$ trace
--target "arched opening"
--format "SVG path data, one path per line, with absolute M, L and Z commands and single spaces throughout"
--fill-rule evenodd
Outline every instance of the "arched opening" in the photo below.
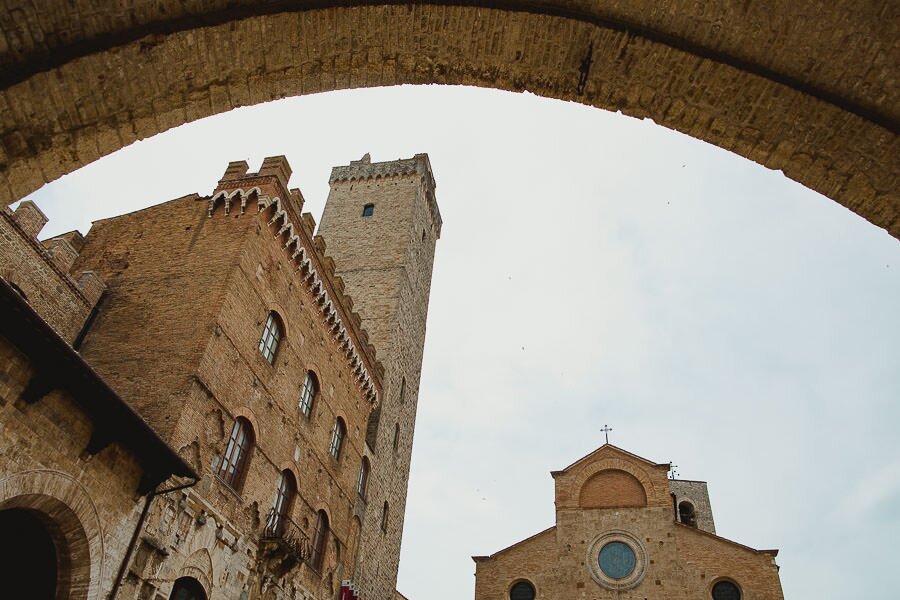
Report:
M 712 19 L 704 2 L 693 8 L 663 2 L 658 11 L 643 11 L 638 4 L 614 8 L 598 2 L 575 7 L 554 0 L 510 10 L 492 2 L 343 7 L 334 2 L 288 10 L 280 2 L 223 8 L 211 2 L 173 11 L 149 0 L 137 0 L 130 21 L 102 15 L 87 20 L 42 18 L 36 8 L 23 8 L 21 18 L 7 21 L 0 33 L 23 44 L 15 53 L 6 53 L 1 84 L 6 106 L 29 106 L 29 111 L 6 111 L 0 119 L 0 131 L 13 132 L 3 140 L 5 169 L 0 170 L 0 198 L 8 204 L 58 177 L 137 140 L 201 117 L 279 98 L 343 88 L 421 83 L 462 84 L 533 93 L 582 103 L 654 121 L 757 161 L 833 198 L 894 235 L 900 235 L 900 216 L 895 201 L 897 117 L 891 103 L 893 78 L 886 77 L 895 36 L 890 21 L 868 11 L 820 10 L 809 0 L 770 6 L 747 4 L 734 13 L 722 9 Z M 259 51 L 252 43 L 258 31 L 268 31 L 278 51 Z M 59 97 L 81 109 L 74 112 L 44 98 Z M 773 38 L 769 22 L 793 23 Z M 281 43 L 289 35 L 315 44 Z M 352 47 L 358 60 L 350 60 L 345 48 Z M 837 31 L 841 36 L 822 36 L 820 31 Z M 138 64 L 144 77 L 132 77 Z M 87 74 L 104 72 L 102 81 Z
M 615 469 L 605 469 L 591 476 L 585 483 L 580 491 L 579 506 L 586 508 L 643 507 L 647 505 L 647 496 L 644 487 L 636 477 L 626 471 Z
M 694 505 L 688 501 L 681 501 L 678 505 L 679 519 L 681 523 L 691 527 L 697 527 L 696 511 Z
M 65 571 L 59 567 L 59 558 L 60 552 L 44 520 L 35 511 L 19 508 L 14 508 L 0 511 L 0 540 L 4 541 L 0 550 L 0 580 L 4 597 L 37 600 L 55 600 L 69 597 L 67 582 L 60 580 Z
M 207 596 L 201 584 L 195 579 L 191 577 L 183 577 L 176 580 L 168 600 L 207 600 Z
M 522 580 L 512 585 L 509 592 L 509 600 L 535 600 L 536 594 L 535 588 L 530 582 Z
M 323 561 L 327 543 L 327 539 L 329 532 L 329 521 L 327 513 L 323 510 L 318 510 L 316 521 L 311 543 L 311 553 L 309 561 L 310 566 L 317 572 L 321 571 Z

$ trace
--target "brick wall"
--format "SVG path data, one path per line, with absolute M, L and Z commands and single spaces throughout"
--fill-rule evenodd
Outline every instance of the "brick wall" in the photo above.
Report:
M 188 575 L 198 580 L 213 597 L 327 599 L 355 572 L 363 516 L 372 511 L 356 491 L 362 456 L 378 461 L 365 444 L 366 425 L 372 406 L 370 392 L 355 373 L 353 363 L 316 295 L 311 292 L 295 253 L 301 245 L 312 261 L 380 394 L 382 368 L 352 313 L 353 300 L 343 295 L 341 282 L 329 271 L 330 259 L 317 251 L 310 217 L 300 217 L 303 201 L 300 192 L 283 188 L 291 171 L 282 156 L 266 159 L 259 173 L 246 173 L 246 163 L 232 163 L 212 198 L 189 196 L 141 211 L 97 223 L 87 237 L 79 262 L 103 272 L 109 282 L 109 293 L 84 344 L 84 354 L 112 385 L 136 397 L 136 405 L 203 477 L 197 486 L 154 504 L 121 598 L 167 598 L 177 577 Z M 281 473 L 286 469 L 297 479 L 297 495 L 287 515 L 301 539 L 311 540 L 318 510 L 327 512 L 330 528 L 321 569 L 304 563 L 286 565 L 276 545 L 260 542 Z M 216 476 L 236 417 L 249 420 L 256 440 L 241 484 L 230 486 Z M 277 313 L 284 327 L 274 362 L 270 364 L 257 349 L 269 312 Z M 300 391 L 308 371 L 316 373 L 320 388 L 309 418 L 299 410 Z M 348 428 L 338 460 L 329 453 L 334 422 L 340 416 Z M 294 237 L 283 231 L 290 221 Z
M 48 220 L 30 200 L 20 204 L 14 213 L 6 208 L 0 209 L 0 276 L 17 287 L 36 311 L 65 339 L 71 343 L 75 340 L 90 312 L 103 290 L 104 284 L 95 274 L 72 271 L 80 274 L 77 280 L 70 275 L 70 268 L 78 252 L 71 242 L 61 236 L 42 244 L 37 240 L 37 236 Z

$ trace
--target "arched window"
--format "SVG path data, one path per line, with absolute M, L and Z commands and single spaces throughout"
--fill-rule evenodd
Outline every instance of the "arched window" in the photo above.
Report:
M 330 453 L 334 459 L 339 460 L 342 444 L 346 431 L 346 427 L 342 418 L 338 417 L 335 422 L 332 433 Z
M 319 384 L 316 376 L 312 371 L 308 371 L 301 391 L 299 406 L 302 413 L 308 418 L 311 416 L 312 409 L 319 390 Z
M 183 577 L 176 580 L 169 600 L 207 600 L 206 594 L 201 584 L 195 579 L 191 577 Z
M 252 427 L 246 419 L 240 417 L 235 421 L 218 473 L 219 478 L 235 490 L 239 490 L 249 463 L 249 456 L 254 444 L 254 436 Z
M 267 319 L 259 344 L 259 350 L 270 365 L 274 363 L 280 341 L 283 336 L 283 328 L 281 320 L 275 312 L 270 312 Z
M 393 442 L 393 451 L 396 453 L 399 447 L 400 428 L 399 423 L 395 423 L 395 428 Z
M 679 518 L 680 522 L 691 527 L 697 527 L 697 523 L 695 509 L 692 503 L 688 501 L 682 501 L 678 504 Z
M 329 524 L 328 517 L 324 510 L 320 510 L 317 514 L 317 518 L 312 540 L 311 549 L 311 553 L 309 562 L 311 567 L 318 572 L 321 569 L 329 530 Z
M 381 522 L 381 527 L 382 531 L 386 532 L 388 527 L 389 511 L 389 505 L 387 501 L 385 501 L 383 507 Z
M 285 523 L 289 516 L 297 488 L 294 476 L 289 470 L 283 470 L 280 475 L 276 491 L 273 507 L 269 515 L 266 526 L 266 535 L 273 537 L 280 537 L 284 531 Z
M 370 465 L 368 458 L 364 456 L 361 462 L 359 476 L 357 486 L 357 490 L 358 494 L 361 498 L 365 498 L 366 494 Z
M 374 213 L 374 204 L 365 204 L 363 208 L 362 215 L 364 217 L 371 217 Z
M 510 600 L 534 600 L 536 595 L 534 587 L 528 581 L 519 581 L 510 588 L 509 596 Z
M 741 592 L 737 585 L 731 581 L 723 580 L 715 584 L 712 589 L 712 596 L 713 600 L 741 600 Z

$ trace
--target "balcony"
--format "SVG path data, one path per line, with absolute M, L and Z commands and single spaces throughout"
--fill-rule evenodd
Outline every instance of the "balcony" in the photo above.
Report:
M 278 577 L 283 576 L 300 563 L 309 559 L 312 552 L 312 548 L 309 538 L 295 522 L 286 515 L 277 513 L 273 509 L 269 512 L 265 526 L 260 536 L 260 560 L 267 571 Z

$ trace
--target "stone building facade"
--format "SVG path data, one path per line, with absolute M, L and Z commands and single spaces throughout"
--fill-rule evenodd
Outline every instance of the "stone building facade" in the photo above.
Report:
M 385 397 L 369 418 L 367 440 L 380 460 L 372 462 L 372 490 L 388 517 L 385 524 L 377 511 L 369 511 L 363 520 L 362 554 L 368 559 L 360 562 L 356 576 L 365 597 L 389 598 L 396 585 L 423 353 L 426 321 L 436 241 L 440 237 L 442 221 L 435 197 L 435 184 L 428 155 L 420 154 L 410 159 L 372 164 L 369 154 L 347 166 L 333 168 L 330 180 L 331 189 L 319 230 L 329 244 L 329 251 L 350 294 L 356 299 L 366 327 L 385 367 Z
M 211 196 L 190 195 L 134 213 L 96 222 L 68 261 L 72 271 L 100 281 L 97 304 L 54 326 L 79 343 L 77 355 L 136 411 L 180 465 L 180 489 L 154 499 L 142 513 L 132 496 L 119 507 L 130 520 L 110 519 L 107 526 L 120 543 L 121 574 L 105 585 L 117 599 L 388 599 L 394 596 L 427 302 L 415 295 L 428 292 L 436 232 L 430 227 L 428 245 L 396 236 L 372 235 L 371 223 L 393 221 L 388 228 L 420 229 L 422 211 L 435 215 L 434 184 L 426 156 L 409 159 L 420 168 L 411 176 L 406 160 L 372 166 L 417 182 L 413 184 L 330 197 L 326 210 L 343 214 L 328 227 L 329 254 L 299 191 L 286 188 L 291 171 L 284 157 L 267 158 L 255 174 L 242 162 L 231 163 Z M 382 265 L 411 254 L 417 259 L 413 293 L 377 276 L 355 287 L 341 276 L 359 270 L 340 245 L 366 244 L 370 260 Z M 0 484 L 19 469 L 12 463 L 0 469 Z M 388 387 L 406 376 L 409 392 Z M 94 489 L 93 502 L 107 502 L 104 489 Z M 9 274 L 28 272 L 17 257 Z M 369 326 L 392 333 L 388 336 L 366 332 Z M 396 351 L 413 342 L 420 347 Z M 348 292 L 359 293 L 356 306 Z
M 716 535 L 705 482 L 672 480 L 667 477 L 671 464 L 656 464 L 607 443 L 563 470 L 552 472 L 555 485 L 556 525 L 489 556 L 476 556 L 476 600 L 554 600 L 558 598 L 583 599 L 664 600 L 783 600 L 776 558 L 778 550 L 756 550 Z

